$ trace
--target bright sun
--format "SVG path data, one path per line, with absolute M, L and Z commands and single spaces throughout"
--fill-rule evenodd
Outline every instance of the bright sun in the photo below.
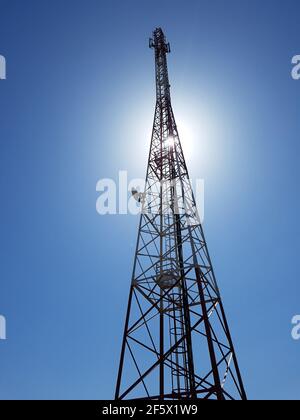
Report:
M 171 136 L 169 136 L 165 141 L 165 146 L 168 148 L 170 148 L 174 146 L 174 138 Z

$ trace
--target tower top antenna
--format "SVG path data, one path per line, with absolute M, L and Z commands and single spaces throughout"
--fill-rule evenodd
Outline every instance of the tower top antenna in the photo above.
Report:
M 170 48 L 170 44 L 166 41 L 166 38 L 162 29 L 163 28 L 157 27 L 153 32 L 152 38 L 149 39 L 149 46 L 150 48 L 154 48 L 156 51 L 165 53 L 169 53 L 171 52 Z

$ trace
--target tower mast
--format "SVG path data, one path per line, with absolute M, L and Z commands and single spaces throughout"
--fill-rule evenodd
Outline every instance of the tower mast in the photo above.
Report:
M 161 28 L 156 28 L 148 45 L 155 50 L 156 104 L 145 186 L 141 201 L 141 214 L 120 359 L 115 398 L 120 399 L 180 400 L 185 399 L 246 399 L 245 391 L 223 306 L 198 213 L 172 108 L 166 55 L 171 51 Z

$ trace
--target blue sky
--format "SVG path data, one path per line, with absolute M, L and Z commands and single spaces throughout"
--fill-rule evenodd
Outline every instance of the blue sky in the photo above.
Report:
M 103 399 L 113 395 L 137 231 L 138 218 L 133 216 L 101 216 L 96 213 L 96 184 L 99 178 L 116 178 L 119 170 L 128 170 L 130 178 L 144 176 L 155 102 L 153 53 L 148 48 L 148 38 L 155 27 L 162 26 L 171 44 L 169 66 L 174 112 L 182 131 L 191 177 L 205 179 L 205 232 L 224 302 L 249 398 L 300 399 L 300 342 L 291 340 L 291 317 L 300 313 L 299 256 L 299 133 L 300 82 L 291 78 L 291 57 L 300 53 L 298 20 L 300 8 L 298 0 L 276 1 L 208 1 L 63 0 L 0 0 L 0 53 L 7 59 L 7 80 L 0 82 L 0 158 L 1 218 L 0 313 L 6 317 L 8 339 L 0 342 L 0 398 Z

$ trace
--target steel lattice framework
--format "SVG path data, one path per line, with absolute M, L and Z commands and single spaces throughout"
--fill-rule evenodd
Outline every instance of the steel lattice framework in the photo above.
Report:
M 149 44 L 155 53 L 156 83 L 156 106 L 144 193 L 134 193 L 142 208 L 139 226 L 138 237 L 117 381 L 115 399 L 154 399 L 169 400 L 192 399 L 246 399 L 245 392 L 222 302 L 195 202 L 171 104 L 167 59 L 170 48 L 162 31 L 159 27 L 154 32 Z

